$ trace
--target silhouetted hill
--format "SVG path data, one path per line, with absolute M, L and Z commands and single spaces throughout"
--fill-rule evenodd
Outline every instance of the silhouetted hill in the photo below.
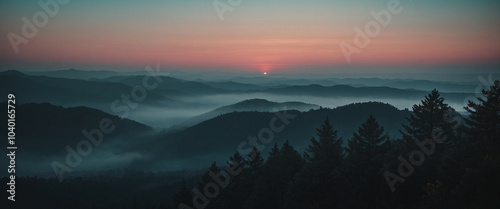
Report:
M 463 92 L 472 93 L 476 90 L 477 85 L 467 84 L 451 83 L 441 82 L 422 80 L 405 80 L 401 81 L 397 81 L 389 83 L 384 86 L 387 86 L 402 89 L 413 89 L 429 91 L 433 90 L 435 88 L 439 90 L 441 92 L 455 92 L 459 93 Z
M 351 96 L 356 97 L 366 97 L 375 96 L 379 97 L 384 96 L 396 98 L 405 98 L 417 96 L 421 97 L 426 93 L 422 91 L 412 90 L 405 90 L 393 88 L 385 87 L 354 87 L 346 85 L 325 86 L 314 84 L 311 85 L 303 86 L 292 86 L 280 88 L 275 88 L 267 90 L 267 92 L 277 94 L 297 94 L 315 96 L 343 97 Z
M 89 155 L 84 160 L 90 164 L 79 167 L 77 171 L 86 171 L 94 169 L 107 169 L 108 163 L 112 163 L 116 168 L 132 168 L 141 170 L 178 170 L 203 167 L 214 161 L 224 162 L 228 156 L 237 151 L 239 144 L 244 141 L 248 141 L 250 137 L 258 137 L 259 131 L 265 128 L 270 128 L 271 119 L 276 117 L 275 126 L 279 127 L 283 124 L 275 112 L 233 112 L 221 115 L 180 131 L 168 133 L 148 134 L 151 128 L 136 122 L 119 118 L 94 109 L 84 107 L 68 108 L 46 104 L 24 104 L 17 107 L 18 132 L 24 134 L 19 136 L 18 142 L 24 153 L 19 161 L 33 166 L 23 166 L 26 170 L 35 169 L 47 172 L 51 172 L 50 161 L 55 160 L 64 161 L 67 152 L 65 147 L 69 146 L 75 149 L 80 140 L 85 139 L 82 130 L 92 130 L 99 127 L 99 123 L 102 118 L 110 118 L 117 129 L 110 134 L 104 134 L 104 142 L 99 146 L 94 148 L 93 154 Z M 399 129 L 411 112 L 404 110 L 399 110 L 390 105 L 376 102 L 368 102 L 348 105 L 330 109 L 323 108 L 301 112 L 292 109 L 286 113 L 296 115 L 282 131 L 274 134 L 274 138 L 263 153 L 267 153 L 274 143 L 283 144 L 285 140 L 289 140 L 301 153 L 310 142 L 311 137 L 315 136 L 315 130 L 328 115 L 339 136 L 348 139 L 368 117 L 371 113 L 376 117 L 380 124 L 384 126 L 391 137 L 399 136 Z M 266 108 L 270 104 L 279 106 L 284 104 L 270 102 L 265 100 L 248 100 L 233 106 L 240 108 Z M 299 103 L 290 105 L 305 105 Z
M 116 131 L 109 135 L 114 135 L 126 132 L 138 132 L 151 131 L 151 128 L 138 122 L 127 119 L 123 119 L 96 109 L 81 106 L 77 107 L 67 108 L 46 103 L 29 103 L 16 106 L 16 115 L 18 130 L 25 137 L 29 140 L 36 138 L 47 139 L 47 140 L 64 138 L 82 140 L 81 130 L 85 129 L 89 129 L 97 127 L 100 120 L 104 118 L 110 118 L 117 127 Z M 6 106 L 5 102 L 1 105 Z M 6 131 L 2 129 L 2 132 Z
M 373 78 L 340 78 L 336 77 L 314 78 L 303 79 L 280 77 L 257 77 L 253 76 L 241 77 L 236 74 L 227 74 L 224 79 L 219 78 L 221 76 L 215 76 L 219 79 L 207 79 L 206 76 L 211 74 L 188 73 L 177 71 L 159 72 L 159 74 L 164 76 L 168 75 L 178 79 L 194 81 L 206 84 L 215 88 L 227 90 L 235 90 L 239 91 L 246 90 L 262 90 L 271 87 L 298 85 L 309 85 L 314 84 L 326 86 L 331 86 L 336 84 L 347 85 L 357 87 L 374 87 L 383 86 L 402 89 L 413 89 L 425 91 L 429 91 L 435 88 L 443 92 L 455 92 L 474 93 L 477 86 L 477 81 L 469 82 L 463 82 L 459 83 L 455 82 L 437 81 L 431 79 L 425 80 L 405 79 L 395 78 L 391 79 Z M 93 79 L 101 79 L 116 76 L 142 76 L 148 73 L 145 71 L 120 72 L 105 70 L 93 71 L 85 70 L 72 69 L 49 71 L 25 72 L 26 74 L 36 76 L 45 76 L 61 78 L 80 79 L 86 80 Z M 462 75 L 466 77 L 476 77 L 473 75 Z M 450 74 L 445 77 L 450 77 Z
M 379 87 L 384 86 L 393 88 L 406 89 L 412 89 L 426 91 L 430 91 L 435 88 L 442 92 L 457 92 L 470 93 L 475 91 L 477 84 L 471 84 L 468 82 L 449 82 L 445 81 L 425 80 L 405 79 L 395 78 L 391 79 L 373 78 L 332 78 L 333 81 L 339 84 L 352 86 L 357 87 Z
M 60 105 L 69 106 L 88 106 L 97 108 L 109 112 L 110 104 L 116 99 L 120 99 L 122 94 L 130 94 L 132 88 L 122 83 L 110 83 L 86 81 L 75 79 L 57 78 L 41 76 L 30 76 L 17 71 L 6 71 L 0 73 L 0 82 L 2 86 L 0 89 L 0 94 L 5 95 L 9 93 L 13 93 L 17 95 L 17 103 L 42 102 L 47 102 Z M 159 101 L 172 101 L 154 92 L 149 92 L 144 104 L 158 104 Z M 0 101 L 6 101 L 6 98 L 2 98 Z
M 84 130 L 91 131 L 95 129 L 100 129 L 102 119 L 109 119 L 115 128 L 109 133 L 102 133 L 103 137 L 103 142 L 98 147 L 94 146 L 93 153 L 100 153 L 114 150 L 115 153 L 120 153 L 130 146 L 134 146 L 138 143 L 146 136 L 154 133 L 153 129 L 140 123 L 108 114 L 99 110 L 86 107 L 82 107 L 66 108 L 45 103 L 40 104 L 32 103 L 27 104 L 16 105 L 15 111 L 16 117 L 16 145 L 19 151 L 24 153 L 17 158 L 19 164 L 24 164 L 19 170 L 19 174 L 23 174 L 23 171 L 38 172 L 45 172 L 52 171 L 49 159 L 60 159 L 66 157 L 66 146 L 70 146 L 76 150 L 77 143 L 88 138 L 81 132 Z M 7 136 L 7 129 L 1 129 L 0 134 Z M 6 102 L 0 104 L 6 108 Z M 121 149 L 108 149 L 110 148 L 118 147 Z M 103 158 L 103 162 L 111 159 Z M 38 169 L 40 165 L 44 169 Z
M 325 86 L 314 84 L 310 85 L 304 86 L 293 86 L 268 89 L 266 92 L 274 94 L 289 95 L 304 95 L 308 96 L 331 97 L 341 97 L 364 98 L 383 98 L 406 99 L 414 99 L 417 101 L 424 97 L 429 92 L 420 90 L 406 89 L 400 89 L 388 87 L 354 87 L 346 85 Z M 461 103 L 466 98 L 471 95 L 467 93 L 444 93 L 440 94 L 449 102 L 452 101 Z
M 284 110 L 291 110 L 306 111 L 319 108 L 319 106 L 317 105 L 300 102 L 284 102 L 280 103 L 276 102 L 272 102 L 264 99 L 250 99 L 235 104 L 221 107 L 214 110 L 198 116 L 191 118 L 184 122 L 178 125 L 181 127 L 191 126 L 201 122 L 218 116 L 224 114 L 232 112 L 257 111 L 258 112 L 272 112 Z
M 187 81 L 167 76 L 159 76 L 158 78 L 162 79 L 162 81 L 157 88 L 163 90 L 179 95 L 192 95 L 209 94 L 224 93 L 225 91 L 221 89 L 215 88 L 203 83 L 192 81 Z M 110 82 L 119 82 L 131 86 L 143 85 L 144 76 L 114 76 L 109 78 L 99 79 L 99 81 Z
M 60 70 L 50 71 L 28 72 L 26 72 L 26 74 L 34 76 L 45 76 L 59 78 L 77 79 L 86 80 L 93 78 L 103 78 L 112 76 L 121 75 L 121 73 L 119 72 L 102 70 L 98 71 L 83 70 L 79 70 L 72 68 L 70 69 Z
M 224 114 L 209 120 L 200 123 L 194 126 L 175 133 L 165 134 L 148 146 L 148 150 L 159 155 L 161 159 L 183 159 L 193 167 L 198 163 L 209 163 L 214 160 L 224 160 L 229 155 L 235 152 L 242 141 L 248 141 L 248 137 L 253 136 L 257 136 L 260 130 L 264 128 L 269 128 L 270 120 L 277 114 L 268 112 L 257 112 L 235 112 Z M 407 110 L 399 110 L 391 105 L 375 102 L 348 105 L 332 109 L 323 109 L 311 110 L 306 112 L 292 111 L 287 112 L 296 116 L 282 132 L 276 133 L 273 143 L 267 144 L 265 154 L 274 143 L 283 144 L 285 140 L 289 140 L 292 145 L 302 152 L 310 141 L 311 137 L 315 136 L 315 130 L 321 123 L 328 116 L 335 129 L 339 131 L 338 135 L 345 139 L 349 138 L 368 117 L 372 113 L 377 119 L 386 129 L 391 137 L 399 136 L 399 129 L 403 123 L 407 123 L 405 119 L 411 112 Z M 276 126 L 283 124 L 278 120 Z
M 229 79 L 234 82 L 252 84 L 261 86 L 272 87 L 277 87 L 297 85 L 308 85 L 313 84 L 324 85 L 328 86 L 338 84 L 332 80 L 327 78 L 323 79 L 313 78 L 309 79 L 299 78 L 292 78 L 285 76 L 282 77 L 278 75 L 254 76 L 248 76 L 244 77 L 236 75 Z
M 226 90 L 233 91 L 240 91 L 259 90 L 263 90 L 268 88 L 268 87 L 251 84 L 241 83 L 230 81 L 210 82 L 204 81 L 200 81 L 212 87 Z

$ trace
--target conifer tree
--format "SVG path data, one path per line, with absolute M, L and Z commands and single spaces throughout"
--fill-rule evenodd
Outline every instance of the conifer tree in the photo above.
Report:
M 451 146 L 448 146 L 456 141 L 454 126 L 456 122 L 445 119 L 453 109 L 449 107 L 436 89 L 434 89 L 420 103 L 413 106 L 412 114 L 407 118 L 408 124 L 402 124 L 403 131 L 400 131 L 403 137 L 403 142 L 398 144 L 399 153 L 398 154 L 407 159 L 413 151 L 421 152 L 423 159 L 417 158 L 423 163 L 414 167 L 414 171 L 406 180 L 404 184 L 401 184 L 399 190 L 403 192 L 397 194 L 400 200 L 403 195 L 414 199 L 408 202 L 420 201 L 424 193 L 423 188 L 429 183 L 433 183 L 447 177 L 438 175 L 444 154 Z M 391 164 L 399 164 L 400 162 L 393 161 Z M 397 155 L 390 159 L 398 159 Z
M 372 115 L 359 127 L 357 133 L 353 133 L 353 138 L 348 141 L 347 155 L 343 172 L 348 183 L 346 190 L 351 191 L 346 204 L 352 207 L 367 208 L 379 207 L 384 201 L 376 201 L 383 198 L 383 194 L 389 192 L 385 186 L 385 181 L 383 177 L 384 158 L 390 147 L 387 134 Z
M 337 208 L 340 200 L 339 195 L 339 179 L 338 168 L 344 157 L 344 151 L 341 145 L 342 139 L 337 137 L 337 132 L 330 123 L 327 117 L 324 122 L 317 130 L 318 141 L 314 137 L 310 140 L 312 144 L 307 147 L 305 156 L 307 163 L 301 171 L 297 174 L 295 186 L 292 187 L 288 198 L 291 202 L 288 206 L 291 208 Z
M 230 158 L 230 161 L 226 163 L 231 163 L 229 164 L 233 165 L 233 170 L 236 170 L 243 169 L 245 165 L 245 161 L 241 155 L 240 156 L 239 152 L 235 152 Z
M 500 81 L 496 80 L 490 88 L 486 90 L 482 90 L 483 97 L 477 97 L 478 103 L 471 101 L 470 100 L 468 104 L 465 108 L 468 113 L 470 113 L 470 119 L 466 119 L 466 121 L 470 127 L 469 132 L 472 137 L 477 140 L 482 140 L 489 144 L 489 143 L 498 144 L 498 141 L 500 141 Z
M 330 123 L 328 117 L 327 117 L 321 127 L 316 129 L 318 140 L 313 137 L 311 140 L 311 145 L 308 145 L 307 150 L 305 157 L 309 162 L 325 169 L 333 168 L 339 165 L 344 155 L 344 151 L 342 147 L 341 148 L 342 139 L 337 137 L 337 132 Z
M 274 146 L 258 177 L 257 182 L 254 186 L 254 189 L 248 200 L 248 204 L 249 208 L 274 209 L 286 208 L 284 205 L 285 199 L 285 195 L 292 180 L 296 173 L 302 169 L 303 161 L 299 153 L 287 142 L 279 149 L 277 145 Z
M 404 131 L 401 131 L 404 140 L 411 142 L 415 140 L 423 140 L 432 138 L 432 134 L 435 129 L 442 129 L 445 135 L 449 137 L 453 136 L 453 131 L 452 127 L 454 124 L 447 121 L 444 118 L 448 113 L 451 109 L 448 104 L 444 103 L 444 98 L 441 97 L 438 91 L 435 88 L 431 93 L 426 96 L 424 100 L 422 100 L 420 104 L 416 104 L 413 106 L 412 113 L 408 119 L 409 125 L 403 124 Z
M 227 163 L 231 165 L 231 169 L 236 172 L 240 172 L 236 175 L 232 176 L 228 186 L 223 190 L 222 189 L 221 194 L 219 200 L 220 209 L 227 209 L 240 208 L 241 204 L 247 198 L 245 197 L 246 191 L 244 185 L 245 181 L 243 170 L 245 167 L 246 163 L 243 157 L 238 153 L 240 152 L 235 152 L 230 158 L 230 159 Z
M 304 161 L 299 153 L 294 149 L 292 145 L 290 145 L 288 139 L 279 151 L 281 155 L 280 166 L 278 166 L 280 173 L 280 178 L 281 178 L 288 182 L 292 181 L 292 180 L 296 173 L 300 171 L 304 165 Z
M 201 180 L 198 184 L 198 191 L 201 193 L 203 193 L 206 185 L 211 182 L 214 182 L 213 177 L 212 178 L 211 174 L 216 174 L 220 172 L 220 170 L 217 166 L 216 162 L 214 161 L 211 165 L 208 171 L 207 171 L 202 175 Z M 201 201 L 205 201 L 206 207 L 205 205 L 205 209 L 217 209 L 219 206 L 219 197 L 216 197 L 216 198 L 209 200 L 198 200 Z
M 279 149 L 277 144 L 275 143 L 271 151 L 270 153 L 269 151 L 269 156 L 267 160 L 266 161 L 265 166 L 267 167 L 271 167 L 276 166 L 280 164 L 281 158 L 282 157 Z
M 198 187 L 199 190 L 202 191 L 203 191 L 205 185 L 208 183 L 213 181 L 212 177 L 210 176 L 210 172 L 217 173 L 221 170 L 217 167 L 215 160 L 209 168 L 209 170 L 204 173 L 201 178 L 201 182 L 199 182 Z
M 249 167 L 248 170 L 249 170 L 251 175 L 253 175 L 257 173 L 264 163 L 264 160 L 260 153 L 255 146 L 249 154 L 246 162 Z
M 185 179 L 184 178 L 182 179 L 180 187 L 178 191 L 174 196 L 173 199 L 174 207 L 177 208 L 189 208 L 192 202 L 192 196 L 187 185 L 187 183 Z
M 381 161 L 380 156 L 387 150 L 388 142 L 388 135 L 384 132 L 384 127 L 380 126 L 374 117 L 371 114 L 368 119 L 359 127 L 357 133 L 353 133 L 353 138 L 348 141 L 348 146 L 347 150 L 348 155 L 348 159 L 354 160 L 358 160 L 359 163 L 364 162 L 366 163 L 374 160 Z

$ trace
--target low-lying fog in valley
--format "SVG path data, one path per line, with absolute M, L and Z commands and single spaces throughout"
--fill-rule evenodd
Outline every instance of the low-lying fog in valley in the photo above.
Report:
M 290 139 L 292 144 L 300 151 L 304 150 L 309 138 L 314 135 L 314 130 L 326 115 L 340 115 L 333 110 L 338 107 L 347 107 L 342 112 L 354 113 L 366 111 L 357 118 L 347 122 L 344 115 L 331 119 L 333 123 L 340 127 L 339 135 L 348 138 L 365 118 L 367 113 L 380 114 L 379 119 L 394 139 L 398 136 L 399 130 L 414 105 L 420 103 L 430 91 L 428 86 L 436 86 L 447 103 L 458 112 L 465 113 L 463 108 L 468 100 L 474 100 L 479 90 L 487 87 L 479 81 L 475 84 L 469 81 L 452 83 L 444 81 L 426 80 L 364 78 L 311 78 L 305 79 L 268 76 L 264 77 L 238 76 L 221 78 L 192 75 L 186 80 L 170 76 L 161 76 L 163 83 L 153 90 L 147 92 L 146 100 L 136 102 L 137 107 L 129 108 L 128 114 L 112 111 L 111 104 L 125 94 L 131 94 L 132 89 L 141 84 L 145 75 L 140 73 L 130 74 L 107 72 L 108 77 L 98 77 L 91 72 L 81 71 L 85 78 L 69 78 L 62 76 L 56 76 L 57 72 L 40 72 L 35 75 L 26 74 L 16 71 L 7 71 L 0 74 L 1 82 L 16 87 L 16 91 L 25 97 L 19 99 L 19 104 L 34 103 L 48 103 L 55 106 L 39 105 L 40 111 L 45 112 L 49 108 L 64 119 L 57 119 L 60 124 L 57 130 L 73 130 L 63 134 L 55 132 L 43 139 L 37 135 L 45 132 L 33 132 L 34 136 L 26 136 L 32 140 L 47 140 L 47 149 L 43 157 L 37 157 L 40 148 L 33 147 L 34 153 L 27 152 L 18 159 L 28 165 L 20 169 L 20 173 L 53 176 L 51 162 L 65 162 L 68 153 L 66 146 L 75 148 L 80 140 L 85 139 L 81 129 L 90 130 L 97 127 L 101 117 L 115 117 L 116 135 L 104 135 L 105 141 L 99 146 L 94 148 L 91 155 L 85 157 L 73 174 L 77 175 L 89 172 L 126 168 L 150 171 L 170 171 L 205 168 L 212 161 L 224 163 L 228 156 L 235 151 L 239 143 L 266 126 L 275 111 L 295 109 L 305 113 L 310 110 L 321 111 L 320 108 L 329 108 L 328 112 L 304 114 L 302 121 L 295 121 L 290 128 L 276 138 L 278 144 L 284 142 L 279 140 Z M 73 118 L 89 117 L 88 122 L 84 124 L 79 121 L 64 121 L 65 111 L 72 111 Z M 388 104 L 383 108 L 371 103 L 366 107 L 347 108 L 351 103 L 377 102 Z M 235 115 L 209 122 L 204 127 L 195 127 L 198 124 L 221 115 L 235 113 Z M 484 77 L 487 82 L 497 79 L 498 75 L 493 73 Z M 234 112 L 248 112 L 255 111 L 263 113 L 241 116 Z M 229 129 L 242 127 L 256 125 L 242 131 Z M 90 108 L 81 110 L 79 106 L 84 106 Z M 31 142 L 24 149 L 30 150 Z M 41 123 L 36 123 L 32 127 L 38 127 Z M 108 114 L 112 116 L 91 116 Z M 46 121 L 47 116 L 39 118 Z M 380 108 L 371 110 L 362 108 Z M 126 116 L 121 120 L 117 116 Z M 186 152 L 178 153 L 183 148 Z
M 318 105 L 327 108 L 333 108 L 354 103 L 373 101 L 391 104 L 395 107 L 402 110 L 406 108 L 411 110 L 412 106 L 418 103 L 422 99 L 402 99 L 392 98 L 370 97 L 321 97 L 301 95 L 281 95 L 262 93 L 240 93 L 238 94 L 221 94 L 192 97 L 176 98 L 181 102 L 189 104 L 188 107 L 168 107 L 140 105 L 138 108 L 131 110 L 129 118 L 156 128 L 167 128 L 193 117 L 206 113 L 220 107 L 230 105 L 250 99 L 263 99 L 274 102 L 289 102 L 294 101 Z M 464 113 L 463 107 L 467 104 L 465 98 L 463 102 L 457 101 L 446 101 L 450 106 L 459 112 Z M 470 94 L 471 98 L 475 94 Z

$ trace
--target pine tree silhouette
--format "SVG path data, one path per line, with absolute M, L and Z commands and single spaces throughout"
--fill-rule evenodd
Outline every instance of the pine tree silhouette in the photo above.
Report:
M 444 116 L 451 110 L 448 104 L 444 103 L 444 98 L 441 97 L 438 91 L 435 88 L 429 95 L 425 96 L 425 99 L 421 101 L 421 103 L 413 106 L 412 113 L 408 119 L 409 125 L 404 124 L 403 127 L 404 131 L 400 131 L 403 136 L 403 139 L 410 142 L 413 142 L 413 140 L 423 140 L 427 138 L 432 138 L 432 134 L 435 129 L 442 129 L 447 136 L 450 137 L 453 135 L 452 127 L 454 124 L 444 120 Z
M 348 182 L 346 190 L 350 192 L 348 204 L 355 208 L 367 208 L 379 207 L 385 203 L 376 200 L 382 199 L 384 194 L 389 192 L 386 188 L 385 181 L 382 177 L 384 164 L 384 158 L 390 147 L 387 134 L 371 114 L 368 119 L 359 128 L 357 133 L 353 133 L 353 137 L 348 141 L 347 154 L 343 172 Z
M 337 137 L 337 132 L 330 123 L 327 117 L 321 127 L 316 129 L 318 140 L 313 137 L 310 142 L 313 143 L 306 148 L 305 158 L 307 163 L 302 170 L 297 175 L 295 188 L 292 188 L 289 199 L 292 199 L 292 203 L 288 205 L 291 208 L 337 208 L 340 200 L 339 195 L 339 177 L 338 168 L 342 161 L 344 156 L 344 150 L 341 145 L 342 139 Z
M 486 90 L 482 90 L 483 97 L 477 97 L 479 103 L 476 103 L 470 100 L 468 104 L 465 108 L 466 111 L 470 113 L 470 119 L 466 119 L 466 121 L 470 127 L 469 132 L 471 137 L 476 140 L 484 141 L 484 143 L 493 145 L 497 146 L 500 140 L 500 81 L 496 80 L 490 88 Z
M 401 198 L 404 196 L 408 197 L 408 202 L 419 202 L 424 194 L 423 189 L 427 183 L 433 183 L 446 177 L 438 176 L 446 150 L 451 148 L 450 144 L 456 140 L 456 135 L 453 127 L 457 122 L 445 120 L 448 114 L 453 111 L 440 95 L 438 91 L 434 89 L 420 103 L 413 106 L 413 112 L 407 120 L 409 124 L 402 124 L 403 131 L 401 131 L 403 138 L 403 142 L 399 144 L 400 153 L 398 154 L 408 158 L 409 154 L 415 150 L 424 153 L 422 159 L 416 158 L 422 161 L 422 164 L 415 168 L 413 173 L 408 178 L 398 191 L 403 191 L 397 194 Z M 438 138 L 436 133 L 440 133 Z M 398 158 L 395 155 L 393 159 Z
M 178 191 L 174 196 L 173 199 L 174 207 L 177 208 L 181 209 L 182 208 L 187 208 L 191 207 L 192 200 L 192 196 L 187 185 L 187 183 L 185 179 L 184 178 L 182 179 L 180 187 Z M 188 206 L 190 207 L 186 207 L 186 206 Z

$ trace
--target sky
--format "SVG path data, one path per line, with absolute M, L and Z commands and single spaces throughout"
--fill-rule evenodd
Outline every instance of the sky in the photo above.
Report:
M 390 10 L 388 5 L 396 0 L 251 0 L 241 0 L 240 5 L 232 5 L 227 0 L 217 1 L 227 9 L 221 19 L 211 0 L 116 0 L 104 1 L 100 0 L 70 1 L 60 7 L 53 17 L 49 15 L 45 24 L 37 28 L 37 32 L 29 38 L 23 35 L 23 16 L 32 22 L 33 17 L 44 11 L 38 4 L 39 0 L 5 0 L 0 3 L 1 44 L 0 53 L 1 70 L 16 69 L 31 71 L 73 68 L 92 70 L 122 70 L 141 69 L 145 66 L 159 64 L 170 69 L 191 70 L 217 70 L 237 72 L 275 73 L 300 72 L 328 72 L 347 66 L 380 66 L 417 66 L 425 70 L 426 66 L 487 65 L 496 65 L 500 63 L 500 0 L 444 0 L 440 1 L 424 0 L 399 0 L 399 13 L 393 15 L 384 27 L 371 14 Z M 370 42 L 362 47 L 356 47 L 356 26 L 366 33 L 366 25 L 374 20 L 380 30 L 369 37 Z M 359 53 L 351 53 L 349 63 L 341 43 L 357 48 Z M 26 42 L 14 44 L 8 33 L 25 38 Z M 53 2 L 56 0 L 41 0 L 41 2 Z

